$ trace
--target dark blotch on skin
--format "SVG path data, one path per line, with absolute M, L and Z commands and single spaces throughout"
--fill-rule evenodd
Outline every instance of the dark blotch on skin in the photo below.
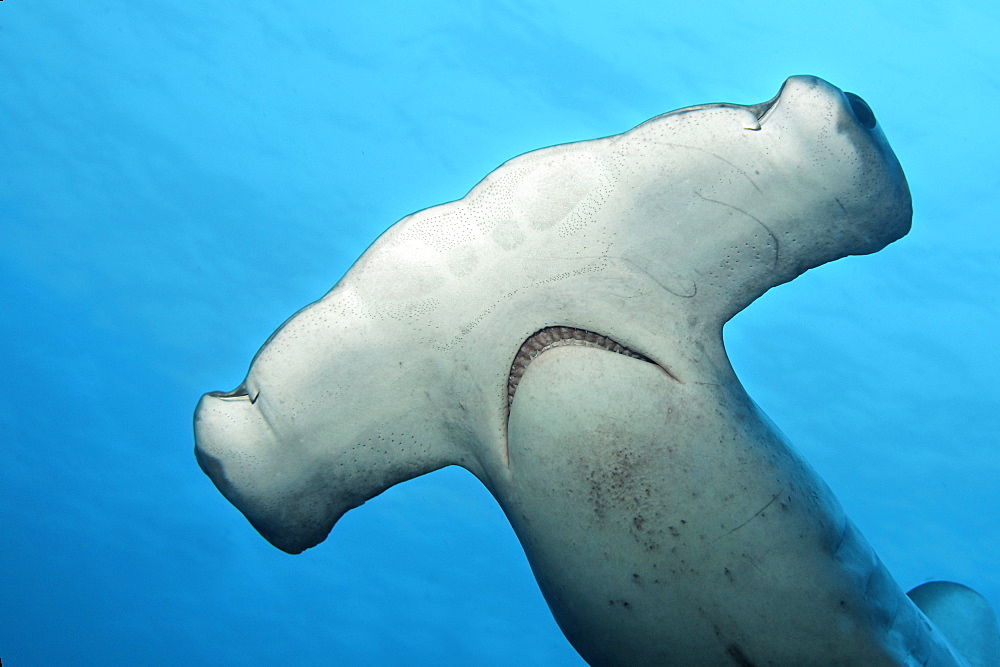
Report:
M 235 496 L 235 490 L 227 478 L 225 474 L 224 468 L 220 460 L 206 453 L 199 448 L 195 446 L 195 454 L 196 460 L 203 472 L 207 475 L 226 498 L 231 498 Z
M 726 650 L 727 655 L 732 659 L 734 663 L 743 667 L 755 667 L 754 663 L 750 661 L 737 644 L 730 644 Z

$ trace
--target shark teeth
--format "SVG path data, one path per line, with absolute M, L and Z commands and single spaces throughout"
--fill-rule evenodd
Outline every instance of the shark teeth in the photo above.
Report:
M 511 367 L 508 379 L 508 407 L 512 402 L 516 389 L 529 364 L 538 356 L 549 349 L 562 346 L 581 346 L 602 349 L 650 363 L 655 362 L 606 336 L 582 329 L 561 326 L 543 328 L 525 340 L 515 357 Z

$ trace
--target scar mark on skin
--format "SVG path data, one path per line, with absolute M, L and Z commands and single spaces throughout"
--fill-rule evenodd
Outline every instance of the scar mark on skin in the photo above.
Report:
M 778 499 L 781 494 L 779 493 L 773 495 L 770 501 L 762 507 L 750 517 L 723 535 L 719 536 L 714 542 L 729 535 L 744 527 L 754 519 L 760 515 Z
M 749 181 L 758 192 L 763 192 L 752 178 L 743 170 L 733 163 L 717 154 L 700 147 L 673 143 L 666 143 L 662 145 L 665 145 L 678 148 L 683 148 L 700 152 L 708 155 L 726 163 Z
M 744 553 L 742 556 L 746 558 L 750 565 L 763 574 L 764 572 L 763 570 L 752 557 Z
M 637 263 L 623 256 L 620 261 L 632 267 L 633 269 L 642 273 L 662 289 L 671 294 L 680 298 L 694 298 L 697 294 L 698 290 L 697 283 L 691 280 L 691 290 L 687 293 L 679 292 L 666 285 Z
M 703 200 L 725 206 L 741 213 L 752 219 L 764 229 L 773 242 L 774 246 L 774 254 L 773 265 L 777 266 L 779 259 L 780 244 L 778 239 L 768 226 L 759 219 L 743 209 L 728 203 L 710 198 L 703 195 L 699 191 L 695 190 L 695 194 Z

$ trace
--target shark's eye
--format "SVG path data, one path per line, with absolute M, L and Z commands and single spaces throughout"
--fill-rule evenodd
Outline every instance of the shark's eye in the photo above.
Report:
M 867 129 L 873 129 L 877 123 L 875 116 L 869 105 L 859 96 L 853 93 L 845 92 L 845 96 L 850 104 L 853 113 L 859 122 Z

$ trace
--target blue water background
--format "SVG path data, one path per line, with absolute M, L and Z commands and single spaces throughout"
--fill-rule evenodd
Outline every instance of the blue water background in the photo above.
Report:
M 771 98 L 787 75 L 810 72 L 863 96 L 873 108 L 908 175 L 916 207 L 912 234 L 880 253 L 827 265 L 767 294 L 726 327 L 727 346 L 746 388 L 824 477 L 904 588 L 941 577 L 967 583 L 1000 606 L 1000 466 L 997 326 L 1000 259 L 999 4 L 987 2 L 509 2 L 179 2 L 163 0 L 8 0 L 0 4 L 0 654 L 6 665 L 582 664 L 552 620 L 513 534 L 492 498 L 465 472 L 452 468 L 399 486 L 346 516 L 321 546 L 295 558 L 268 546 L 202 475 L 192 456 L 191 414 L 201 392 L 237 386 L 258 346 L 293 311 L 324 294 L 378 234 L 406 213 L 460 197 L 503 160 L 541 146 L 617 133 L 672 108 L 711 101 L 754 103 Z

